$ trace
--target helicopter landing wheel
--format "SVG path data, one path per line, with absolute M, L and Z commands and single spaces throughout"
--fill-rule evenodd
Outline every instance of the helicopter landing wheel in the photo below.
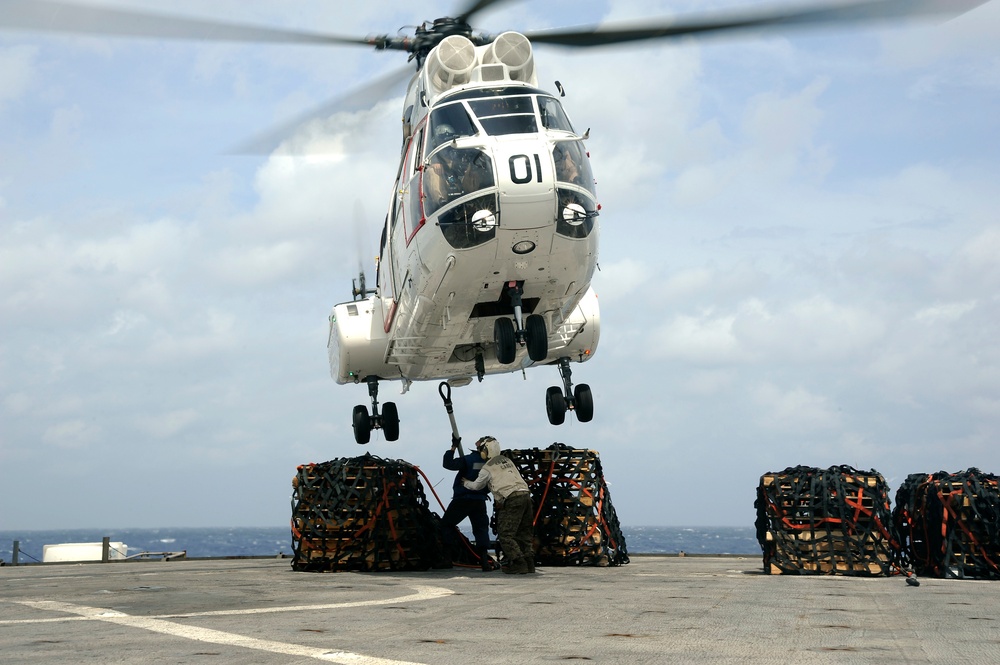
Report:
M 547 415 L 551 425 L 561 425 L 565 420 L 565 416 L 567 408 L 567 401 L 559 387 L 553 386 L 547 389 L 545 398 Z
M 396 441 L 399 437 L 399 420 L 397 407 L 394 402 L 385 402 L 383 406 L 381 417 L 381 425 L 386 441 Z
M 496 348 L 496 354 L 499 362 L 506 365 L 514 362 L 516 353 L 516 337 L 513 322 L 510 318 L 501 317 L 496 320 L 494 326 L 494 341 Z
M 592 392 L 588 384 L 579 384 L 574 389 L 574 403 L 577 419 L 581 422 L 588 422 L 592 421 L 594 408 Z
M 367 407 L 363 405 L 356 405 L 353 411 L 353 426 L 355 439 L 358 444 L 367 444 L 370 440 L 372 425 Z
M 544 360 L 548 353 L 548 341 L 546 327 L 544 317 L 538 314 L 534 314 L 527 317 L 525 334 L 526 332 L 528 356 L 533 362 L 539 362 Z

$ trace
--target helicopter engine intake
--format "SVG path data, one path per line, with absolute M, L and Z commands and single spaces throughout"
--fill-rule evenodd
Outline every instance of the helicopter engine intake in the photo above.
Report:
M 471 81 L 472 73 L 477 63 L 476 50 L 472 42 L 468 39 L 459 35 L 451 35 L 442 40 L 440 44 L 430 52 L 426 66 L 430 80 L 438 92 L 443 92 L 451 88 Z
M 507 66 L 510 79 L 534 84 L 533 80 L 534 72 L 534 65 L 532 48 L 528 39 L 520 33 L 509 31 L 501 34 L 488 46 L 483 57 L 483 64 L 501 63 Z

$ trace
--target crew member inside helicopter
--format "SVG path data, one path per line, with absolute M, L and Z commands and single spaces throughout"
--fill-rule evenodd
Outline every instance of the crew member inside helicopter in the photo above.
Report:
M 593 191 L 593 182 L 587 182 L 584 174 L 590 171 L 583 165 L 585 158 L 579 143 L 575 142 L 557 142 L 553 149 L 553 155 L 556 171 L 557 181 L 572 183 Z
M 494 181 L 490 159 L 481 151 L 473 148 L 463 149 L 448 145 L 434 153 L 430 159 L 424 173 L 424 188 L 425 192 L 424 213 L 428 216 L 451 201 L 464 195 L 494 185 Z M 450 125 L 442 124 L 434 128 L 434 142 L 439 145 L 456 135 Z
M 446 146 L 433 155 L 424 174 L 426 194 L 430 200 L 425 203 L 425 211 L 428 215 L 465 191 L 474 191 L 473 183 L 465 184 L 470 172 L 471 164 L 467 158 L 467 151 L 463 151 L 450 146 Z M 449 125 L 441 124 L 434 129 L 435 143 L 440 144 L 454 136 L 454 131 Z

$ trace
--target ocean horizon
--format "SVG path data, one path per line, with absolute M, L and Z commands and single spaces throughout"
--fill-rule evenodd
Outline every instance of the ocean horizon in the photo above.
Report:
M 128 556 L 144 552 L 185 552 L 191 558 L 212 557 L 273 556 L 292 554 L 292 541 L 290 527 L 179 527 L 102 529 L 98 528 L 43 530 L 0 530 L 0 560 L 11 563 L 14 541 L 18 541 L 21 564 L 42 560 L 43 545 L 50 544 L 85 542 L 100 542 L 104 536 L 126 545 Z M 638 526 L 622 528 L 628 554 L 698 554 L 761 555 L 754 527 L 680 527 Z M 468 537 L 472 533 L 463 528 Z

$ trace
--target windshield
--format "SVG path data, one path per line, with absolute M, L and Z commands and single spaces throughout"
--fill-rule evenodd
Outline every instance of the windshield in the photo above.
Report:
M 430 156 L 424 171 L 423 183 L 424 191 L 424 212 L 426 216 L 432 215 L 440 208 L 469 193 L 495 186 L 492 161 L 487 154 L 477 149 L 462 149 L 447 146 Z
M 551 97 L 538 96 L 538 102 L 542 125 L 547 129 L 561 130 L 575 133 L 570 122 L 558 100 Z
M 523 133 L 536 133 L 538 129 L 532 97 L 527 95 L 519 96 L 495 97 L 468 102 L 471 108 L 488 135 L 501 135 Z
M 559 100 L 536 90 L 530 93 L 499 94 L 475 98 L 471 93 L 480 91 L 468 91 L 453 101 L 432 111 L 430 119 L 430 131 L 426 153 L 432 153 L 434 149 L 452 139 L 476 135 L 478 131 L 471 116 L 470 111 L 488 136 L 535 133 L 544 130 L 562 131 L 576 134 Z M 511 92 L 511 89 L 504 89 L 504 93 Z
M 552 154 L 558 181 L 574 184 L 585 189 L 596 196 L 593 174 L 581 141 L 572 140 L 570 141 L 559 141 L 554 145 Z
M 431 135 L 428 142 L 427 153 L 431 152 L 441 144 L 456 138 L 475 135 L 477 131 L 464 106 L 460 102 L 437 108 L 431 113 L 430 124 Z

